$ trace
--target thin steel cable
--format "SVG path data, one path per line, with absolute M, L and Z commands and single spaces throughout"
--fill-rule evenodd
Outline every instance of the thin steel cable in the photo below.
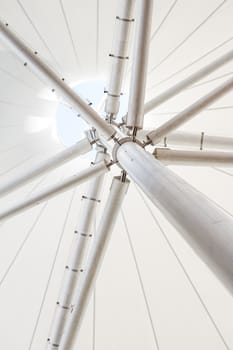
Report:
M 36 321 L 33 330 L 29 345 L 28 350 L 31 350 L 32 346 L 39 323 L 41 315 L 44 305 L 48 290 L 57 259 L 61 244 L 63 237 L 64 237 L 65 229 L 68 219 L 75 194 L 76 190 L 75 188 L 72 193 L 71 199 L 69 203 L 68 208 L 63 225 L 55 253 L 52 263 L 45 289 L 43 295 Z
M 95 350 L 96 348 L 96 289 L 94 286 L 93 297 L 93 319 L 92 330 L 93 328 L 92 335 L 92 350 Z
M 160 348 L 154 324 L 150 309 L 149 302 L 146 293 L 140 270 L 136 255 L 132 241 L 131 236 L 129 232 L 128 226 L 123 212 L 121 209 L 121 214 L 125 228 L 130 248 L 132 253 L 133 259 L 135 264 L 138 277 L 140 285 L 143 295 L 147 311 L 153 334 L 153 337 L 157 350 L 161 349 Z
M 205 82 L 195 84 L 192 86 L 191 86 L 184 90 L 184 91 L 192 89 L 198 87 L 205 85 L 212 82 L 217 81 L 223 78 L 233 74 L 233 72 L 229 72 L 224 74 L 223 74 L 214 78 L 207 80 L 203 81 Z
M 0 172 L 0 176 L 2 176 L 6 174 L 20 166 L 24 164 L 36 156 L 36 154 L 31 155 L 30 157 L 28 157 L 22 161 L 20 160 L 21 161 L 16 163 L 16 165 L 15 163 L 13 167 L 9 168 L 5 171 L 1 173 Z
M 213 111 L 222 110 L 233 109 L 233 105 L 228 105 L 230 106 L 213 107 L 204 109 L 202 112 L 205 111 L 205 112 L 209 112 Z M 167 115 L 172 115 L 180 113 L 180 111 L 168 111 L 166 112 L 150 113 L 150 116 Z
M 168 246 L 173 254 L 178 263 L 186 278 L 193 290 L 202 306 L 206 313 L 210 321 L 215 329 L 221 340 L 223 344 L 227 350 L 231 350 L 230 349 L 223 335 L 212 316 L 201 296 L 194 284 L 192 280 L 182 262 L 176 252 L 173 246 L 165 232 L 157 219 L 154 214 L 144 197 L 136 185 L 135 186 L 135 187 L 138 193 L 142 199 L 144 203 L 155 223 L 159 229 Z
M 80 60 L 78 56 L 76 48 L 72 34 L 69 23 L 64 7 L 62 0 L 59 0 L 60 5 L 64 19 L 68 33 L 71 43 L 71 44 L 74 54 L 76 60 L 77 66 L 80 66 Z
M 212 167 L 213 169 L 226 175 L 233 177 L 233 174 L 226 171 L 222 169 L 220 169 L 216 167 Z
M 174 48 L 155 66 L 149 71 L 149 74 L 153 72 L 158 68 L 165 62 L 181 47 L 200 29 L 202 27 L 217 13 L 228 0 L 223 0 L 205 19 L 191 32 Z
M 162 20 L 158 26 L 152 34 L 150 40 L 151 43 L 158 34 L 160 30 L 166 21 L 176 5 L 178 1 L 179 0 L 175 0 L 170 7 Z M 132 69 L 132 63 L 131 66 L 128 68 L 126 76 L 127 74 L 127 77 L 130 73 Z
M 193 61 L 186 65 L 181 68 L 175 72 L 165 78 L 161 80 L 157 83 L 151 86 L 147 89 L 148 91 L 168 81 L 173 78 L 187 69 L 188 69 L 205 58 L 233 40 L 233 36 L 213 48 Z
M 24 126 L 24 122 L 23 122 L 19 124 L 6 125 L 2 125 L 2 127 L 0 124 L 0 129 L 5 129 L 16 128 Z
M 44 46 L 46 48 L 54 62 L 56 63 L 59 68 L 61 68 L 60 65 L 56 59 L 55 55 L 52 52 L 50 48 L 47 44 L 32 20 L 28 13 L 23 5 L 20 0 L 17 0 L 17 2 L 25 16 L 28 20 L 31 25 L 37 34 Z
M 9 273 L 10 273 L 10 271 L 14 265 L 18 257 L 19 256 L 31 235 L 42 214 L 47 204 L 47 202 L 46 202 L 36 217 L 26 235 L 22 243 L 21 243 L 14 256 L 7 268 L 0 281 L 0 287 L 1 287 Z M 49 175 L 46 175 L 36 183 L 33 187 L 27 194 L 25 197 L 26 198 L 32 194 L 41 184 L 47 177 Z M 4 224 L 3 222 L 0 226 L 1 226 Z
M 29 85 L 24 81 L 20 79 L 16 76 L 10 72 L 4 69 L 5 68 L 0 68 L 0 71 L 12 79 L 23 85 L 27 88 L 31 90 L 32 90 L 36 91 L 35 87 Z
M 160 30 L 161 28 L 164 24 L 171 13 L 176 5 L 178 1 L 179 0 L 175 0 L 172 4 L 168 10 L 168 11 L 158 26 L 153 33 L 150 40 L 153 41 L 156 36 Z
M 46 202 L 41 209 L 33 222 L 33 223 L 30 228 L 23 241 L 17 250 L 16 253 L 8 266 L 0 281 L 0 288 L 8 276 L 18 257 L 23 250 L 33 231 L 40 219 L 46 207 L 47 203 L 48 202 Z
M 97 11 L 96 16 L 97 16 L 96 19 L 96 74 L 98 74 L 99 70 L 99 0 L 97 0 L 96 5 L 97 9 L 95 10 Z

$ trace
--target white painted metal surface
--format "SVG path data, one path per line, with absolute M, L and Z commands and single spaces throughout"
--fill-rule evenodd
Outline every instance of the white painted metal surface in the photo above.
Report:
M 60 348 L 62 350 L 69 350 L 74 342 L 76 333 L 78 332 L 88 302 L 101 265 L 108 242 L 120 209 L 129 185 L 129 181 L 122 182 L 121 178 L 114 177 L 111 187 L 109 196 L 99 225 L 93 245 L 88 256 L 85 272 L 82 275 L 79 286 L 78 286 L 74 300 L 74 308 L 68 320 L 66 329 L 61 341 Z
M 161 140 L 161 144 L 165 147 L 176 146 L 185 147 L 189 147 L 198 149 L 202 150 L 209 149 L 217 149 L 222 150 L 229 151 L 233 150 L 233 138 L 229 137 L 219 136 L 207 134 L 204 132 L 200 133 L 200 134 L 181 131 L 176 131 L 170 133 Z M 151 131 L 145 129 L 139 131 L 137 135 L 141 141 L 147 141 L 146 135 Z
M 118 161 L 126 170 L 132 179 L 136 182 L 152 201 L 164 214 L 167 218 L 178 230 L 199 255 L 222 281 L 232 294 L 233 292 L 233 220 L 210 202 L 207 198 L 196 190 L 182 179 L 165 167 L 150 154 L 146 152 L 139 146 L 132 142 L 126 142 L 118 149 L 117 156 Z
M 111 59 L 111 72 L 109 82 L 107 89 L 107 96 L 105 104 L 105 113 L 114 116 L 118 114 L 120 106 L 120 97 L 123 92 L 122 87 L 123 81 L 125 77 L 127 61 L 129 60 L 129 47 L 130 31 L 134 21 L 133 11 L 134 9 L 135 0 L 120 0 L 118 6 L 119 6 L 116 18 L 116 22 L 114 43 L 112 51 L 110 55 Z
M 67 317 L 69 315 L 72 305 L 75 289 L 86 267 L 86 257 L 90 243 L 94 238 L 94 226 L 97 206 L 100 202 L 101 195 L 104 176 L 104 174 L 93 179 L 88 186 L 87 192 L 82 197 L 82 205 L 77 226 L 74 232 L 74 238 L 72 243 L 67 265 L 66 266 L 62 282 L 60 288 L 59 296 L 48 340 L 48 349 L 51 350 L 57 349 L 59 345 L 65 328 Z M 104 150 L 100 148 L 96 155 L 95 164 L 107 160 L 108 156 L 102 151 Z
M 115 132 L 110 125 L 105 122 L 94 109 L 93 109 L 69 87 L 62 77 L 60 77 L 39 57 L 37 52 L 35 50 L 34 52 L 29 48 L 9 29 L 9 25 L 0 21 L 0 36 L 6 44 L 10 46 L 15 53 L 20 57 L 26 66 L 28 65 L 35 73 L 39 73 L 51 87 L 51 88 L 56 90 L 77 112 L 82 114 L 83 118 L 89 123 L 94 126 L 98 127 L 99 132 L 108 138 L 111 138 Z
M 126 126 L 129 128 L 134 128 L 141 129 L 143 126 L 144 109 L 145 91 L 146 87 L 147 73 L 149 53 L 149 48 L 151 31 L 151 27 L 153 6 L 153 0 L 137 0 L 135 37 L 131 78 L 129 99 L 128 108 L 128 112 L 126 120 Z

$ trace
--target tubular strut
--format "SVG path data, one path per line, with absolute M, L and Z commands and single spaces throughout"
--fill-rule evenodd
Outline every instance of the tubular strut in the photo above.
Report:
M 129 180 L 122 182 L 121 177 L 114 177 L 111 187 L 110 192 L 99 226 L 97 230 L 95 239 L 89 253 L 86 265 L 86 269 L 82 274 L 79 286 L 76 293 L 74 301 L 74 307 L 71 314 L 70 313 L 66 328 L 61 341 L 60 350 L 70 350 L 74 342 L 76 333 L 77 333 L 80 327 L 83 316 L 97 277 L 111 233 L 113 229 L 124 198 L 129 185 Z
M 82 201 L 81 212 L 79 216 L 79 220 L 76 228 L 74 232 L 74 238 L 72 244 L 67 266 L 66 267 L 60 289 L 59 298 L 57 303 L 49 338 L 48 339 L 48 350 L 55 350 L 59 346 L 71 307 L 75 290 L 80 280 L 82 274 L 85 270 L 87 251 L 93 236 L 93 227 L 97 206 L 100 202 L 100 196 L 104 178 L 104 174 L 92 180 L 88 185 L 88 189 L 85 195 L 82 196 Z M 100 148 L 96 155 L 95 162 L 97 164 L 107 158 L 107 154 L 103 152 L 102 148 Z
M 229 62 L 233 59 L 233 50 L 230 50 L 230 51 L 223 55 L 218 58 L 199 70 L 170 88 L 165 91 L 159 95 L 147 102 L 144 107 L 144 113 L 146 114 L 150 112 L 157 107 L 163 103 L 167 101 L 181 92 L 188 87 L 192 85 L 196 82 L 202 79 Z
M 69 103 L 72 105 L 77 112 L 81 112 L 82 116 L 88 124 L 89 123 L 95 127 L 99 133 L 103 135 L 108 139 L 112 138 L 116 133 L 112 126 L 106 123 L 106 121 L 102 119 L 98 113 L 93 109 L 69 87 L 66 83 L 63 78 L 61 78 L 38 56 L 37 52 L 34 52 L 23 43 L 9 28 L 7 23 L 0 22 L 0 36 L 16 53 L 25 63 L 25 67 L 29 64 L 35 73 L 40 75 L 44 79 L 53 87 L 52 91 L 58 91 L 61 96 Z
M 152 143 L 154 145 L 160 142 L 162 138 L 166 136 L 173 131 L 199 113 L 208 106 L 223 96 L 233 88 L 233 77 L 221 85 L 197 101 L 193 104 L 182 111 L 165 123 L 147 135 L 148 143 Z
M 12 216 L 17 214 L 29 208 L 36 206 L 44 201 L 49 199 L 79 184 L 83 183 L 87 181 L 91 178 L 107 172 L 110 164 L 106 164 L 105 162 L 101 162 L 88 168 L 69 178 L 64 180 L 57 184 L 47 187 L 41 191 L 32 195 L 26 199 L 22 200 L 10 207 L 1 212 L 0 213 L 0 221 L 7 219 Z
M 84 138 L 78 142 L 74 145 L 56 154 L 50 158 L 43 161 L 33 167 L 29 170 L 23 172 L 17 176 L 0 185 L 0 197 L 7 194 L 12 191 L 23 185 L 48 172 L 58 167 L 82 154 L 89 152 L 92 148 L 92 142 L 88 138 Z
M 147 152 L 134 142 L 125 142 L 116 151 L 117 159 L 122 167 L 126 170 L 131 178 L 140 186 L 143 191 L 152 201 L 165 215 L 168 220 L 174 225 L 188 243 L 223 283 L 233 295 L 233 274 L 232 270 L 233 262 L 233 219 L 220 210 L 206 197 L 198 192 L 190 185 L 163 165 Z

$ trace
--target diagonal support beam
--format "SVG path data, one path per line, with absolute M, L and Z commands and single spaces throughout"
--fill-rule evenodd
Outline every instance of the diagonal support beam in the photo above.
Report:
M 192 133 L 181 131 L 176 131 L 170 133 L 161 140 L 160 144 L 164 146 L 164 147 L 177 146 L 195 147 L 201 150 L 211 149 L 227 151 L 233 151 L 233 137 L 217 136 L 213 135 L 209 135 L 204 132 L 199 133 Z M 151 130 L 142 129 L 137 134 L 137 138 L 142 142 L 146 142 L 147 135 Z
M 115 224 L 116 220 L 129 185 L 129 181 L 127 180 L 123 182 L 122 178 L 115 177 L 112 183 L 109 196 L 98 228 L 94 242 L 89 253 L 85 271 L 82 276 L 82 278 L 74 300 L 74 307 L 73 311 L 70 315 L 68 321 L 67 326 L 63 335 L 59 350 L 70 350 L 75 340 L 75 337 L 80 327 L 83 316 L 99 271 L 110 236 Z
M 204 67 L 192 74 L 175 85 L 168 89 L 163 92 L 159 95 L 147 102 L 144 107 L 144 112 L 145 114 L 149 113 L 154 109 L 160 105 L 183 91 L 183 90 L 192 85 L 196 82 L 202 79 L 221 67 L 230 62 L 233 58 L 233 50 L 230 50 L 230 51 L 218 58 L 213 61 Z
M 52 157 L 41 162 L 29 170 L 23 172 L 12 179 L 10 179 L 4 183 L 0 183 L 0 197 L 7 194 L 12 191 L 19 187 L 52 170 L 79 156 L 79 155 L 84 154 L 92 150 L 92 145 L 88 138 L 84 138 L 78 142 L 74 145 L 56 154 Z
M 120 0 L 119 3 L 118 15 L 116 17 L 116 30 L 115 34 L 113 51 L 110 55 L 112 64 L 111 65 L 111 72 L 108 87 L 107 96 L 105 104 L 105 113 L 113 117 L 118 114 L 120 106 L 120 97 L 122 93 L 122 85 L 124 77 L 126 65 L 129 58 L 128 53 L 130 31 L 134 20 L 132 15 L 134 7 L 135 0 Z
M 44 79 L 74 108 L 77 112 L 82 114 L 82 116 L 86 122 L 95 127 L 99 133 L 103 135 L 109 139 L 113 137 L 116 132 L 111 125 L 101 118 L 99 114 L 93 109 L 81 98 L 69 87 L 66 83 L 63 78 L 61 78 L 39 57 L 37 52 L 33 52 L 30 48 L 27 47 L 24 42 L 17 37 L 15 33 L 9 29 L 9 25 L 0 21 L 0 37 L 7 45 L 11 47 L 14 52 L 23 60 L 24 64 L 29 66 L 33 71 Z
M 194 166 L 216 166 L 233 167 L 233 152 L 228 152 L 206 151 L 194 151 L 180 150 L 161 148 L 156 148 L 153 154 L 155 157 L 157 159 L 166 165 L 171 165 Z
M 151 30 L 151 26 L 153 10 L 153 0 L 137 0 L 136 27 L 135 40 L 134 44 L 133 61 L 131 76 L 130 91 L 128 107 L 128 114 L 126 120 L 126 127 L 137 130 L 143 128 L 144 109 L 144 105 L 146 82 L 148 63 Z
M 84 196 L 82 196 L 82 200 L 81 211 L 79 215 L 79 220 L 76 228 L 74 232 L 74 237 L 71 248 L 68 261 L 60 288 L 59 297 L 56 307 L 48 342 L 48 350 L 56 350 L 60 343 L 62 335 L 64 331 L 68 315 L 69 315 L 75 289 L 85 269 L 86 263 L 86 257 L 90 243 L 93 238 L 93 228 L 97 206 L 99 206 L 102 187 L 104 178 L 104 173 L 92 180 L 90 184 L 88 184 L 88 189 Z M 99 163 L 108 157 L 107 153 L 103 153 L 103 148 L 96 153 L 95 164 Z
M 160 142 L 162 138 L 166 136 L 173 131 L 188 121 L 203 110 L 208 106 L 223 96 L 230 91 L 233 87 L 233 77 L 200 99 L 190 106 L 185 109 L 174 117 L 153 131 L 148 134 L 147 137 L 150 143 L 154 145 Z
M 32 195 L 24 200 L 19 201 L 10 207 L 0 212 L 0 221 L 7 219 L 25 210 L 33 207 L 40 204 L 45 201 L 53 197 L 70 189 L 75 186 L 85 182 L 91 178 L 107 172 L 110 166 L 105 162 L 101 162 L 101 163 L 94 165 L 89 168 L 82 171 L 75 175 L 64 180 L 57 184 L 47 187 L 41 191 Z
M 196 190 L 190 185 L 159 162 L 150 154 L 134 142 L 125 142 L 116 151 L 117 158 L 120 164 L 130 176 L 141 188 L 144 192 L 163 213 L 182 235 L 183 237 L 223 283 L 233 295 L 233 220 L 215 205 L 205 196 Z

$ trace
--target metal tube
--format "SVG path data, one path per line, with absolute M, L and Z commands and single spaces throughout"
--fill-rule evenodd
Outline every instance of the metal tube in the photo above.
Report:
M 21 200 L 10 207 L 0 212 L 0 221 L 6 219 L 23 211 L 30 208 L 40 204 L 40 203 L 68 190 L 73 187 L 86 181 L 93 177 L 104 173 L 108 171 L 108 167 L 105 162 L 101 162 L 101 163 L 94 165 L 89 168 L 82 171 L 75 175 L 64 180 L 57 184 L 47 187 L 41 191 L 37 193 L 33 194 L 25 200 Z
M 105 120 L 101 118 L 99 114 L 93 109 L 81 98 L 69 87 L 66 83 L 63 78 L 61 78 L 44 62 L 38 56 L 37 52 L 34 52 L 25 45 L 9 28 L 8 24 L 4 23 L 0 20 L 0 36 L 6 44 L 8 44 L 24 62 L 24 65 L 28 65 L 37 74 L 45 79 L 67 102 L 71 104 L 72 107 L 81 114 L 85 121 L 95 127 L 99 132 L 109 139 L 115 135 L 115 131 Z
M 136 29 L 134 46 L 133 61 L 131 76 L 130 91 L 128 107 L 128 114 L 126 120 L 126 127 L 134 129 L 140 129 L 143 127 L 144 109 L 144 105 L 146 82 L 148 62 L 150 42 L 151 28 L 152 17 L 153 9 L 153 0 L 138 0 L 137 2 L 136 25 Z
M 126 142 L 117 149 L 116 156 L 121 166 L 127 171 L 130 176 L 141 188 L 145 193 L 182 235 L 209 267 L 224 284 L 232 294 L 233 292 L 233 220 L 216 206 L 205 196 L 199 192 L 181 178 L 175 174 L 137 144 L 132 142 Z
M 196 166 L 216 166 L 233 167 L 233 153 L 231 152 L 204 151 L 196 151 L 178 150 L 162 148 L 156 148 L 153 154 L 154 154 L 155 158 L 162 162 L 163 164 L 168 165 Z
M 160 144 L 166 147 L 173 146 L 175 145 L 180 146 L 195 147 L 201 150 L 210 149 L 214 149 L 219 150 L 221 149 L 225 151 L 233 151 L 233 138 L 229 137 L 209 135 L 203 132 L 199 134 L 190 133 L 188 132 L 176 131 L 170 133 L 162 139 Z M 137 138 L 142 141 L 146 141 L 146 135 L 153 130 L 148 130 L 142 129 L 137 134 Z
M 42 161 L 29 170 L 22 172 L 12 179 L 8 179 L 5 183 L 0 184 L 0 197 L 7 194 L 12 191 L 28 182 L 32 181 L 37 177 L 52 170 L 73 159 L 82 154 L 89 152 L 92 148 L 91 142 L 86 137 L 74 145 L 56 154 L 50 158 Z
M 144 107 L 144 113 L 146 114 L 150 112 L 157 107 L 163 103 L 167 101 L 181 92 L 188 87 L 192 85 L 196 82 L 202 79 L 210 74 L 233 59 L 233 50 L 230 50 L 230 51 L 218 58 L 196 72 L 192 74 L 175 85 L 170 88 L 166 90 L 162 93 L 146 103 Z
M 160 142 L 163 137 L 168 135 L 172 131 L 176 129 L 180 126 L 185 123 L 212 103 L 214 102 L 231 90 L 233 87 L 233 77 L 221 85 L 197 101 L 193 104 L 182 111 L 165 123 L 153 131 L 148 134 L 147 137 L 152 144 L 154 145 Z
M 116 17 L 116 26 L 114 44 L 113 50 L 110 56 L 112 61 L 110 78 L 108 86 L 107 96 L 105 104 L 105 112 L 109 115 L 117 115 L 119 111 L 120 103 L 120 97 L 122 93 L 122 84 L 125 72 L 126 64 L 128 60 L 128 55 L 129 39 L 130 31 L 133 21 L 132 14 L 134 6 L 135 0 L 121 0 L 119 3 L 119 7 L 118 14 Z
M 82 197 L 82 202 L 81 211 L 79 217 L 79 221 L 74 232 L 74 236 L 68 261 L 60 288 L 59 296 L 50 333 L 48 345 L 48 350 L 53 350 L 57 349 L 60 343 L 61 339 L 70 310 L 74 292 L 78 282 L 85 268 L 86 262 L 86 255 L 90 240 L 92 240 L 93 234 L 93 227 L 97 206 L 100 202 L 100 196 L 104 179 L 104 175 L 100 175 L 92 180 L 90 184 L 88 184 L 88 190 Z M 95 160 L 95 164 L 98 163 L 109 157 L 102 151 L 98 151 Z
M 59 349 L 62 350 L 70 350 L 75 339 L 75 336 L 80 327 L 83 315 L 85 311 L 89 298 L 97 277 L 111 233 L 114 227 L 123 200 L 128 188 L 129 181 L 122 182 L 121 178 L 114 177 L 111 187 L 110 192 L 96 235 L 94 242 L 89 253 L 85 271 L 83 272 L 74 302 L 74 308 L 67 321 L 67 326 L 63 335 Z

